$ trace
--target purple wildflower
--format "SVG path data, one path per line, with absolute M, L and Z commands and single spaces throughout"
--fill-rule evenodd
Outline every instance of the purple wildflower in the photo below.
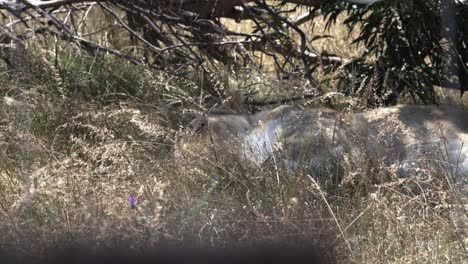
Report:
M 136 207 L 136 202 L 135 197 L 134 195 L 130 195 L 129 202 L 130 200 L 130 204 L 132 208 Z

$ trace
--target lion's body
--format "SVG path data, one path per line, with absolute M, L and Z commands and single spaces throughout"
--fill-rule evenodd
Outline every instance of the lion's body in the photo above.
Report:
M 245 110 L 242 97 L 238 96 L 231 101 L 228 110 L 223 106 L 223 111 L 215 111 L 192 121 L 193 135 L 198 138 L 209 138 L 209 144 L 217 149 L 225 152 L 229 150 L 237 153 L 242 161 L 250 165 L 260 166 L 267 160 L 272 158 L 274 162 L 285 164 L 294 171 L 305 169 L 312 174 L 335 173 L 343 170 L 343 165 L 371 164 L 400 177 L 405 177 L 419 173 L 421 169 L 435 166 L 459 175 L 468 175 L 468 112 L 445 107 L 407 105 L 376 109 L 360 113 L 341 113 L 325 109 L 304 109 L 292 106 L 281 106 L 250 115 Z

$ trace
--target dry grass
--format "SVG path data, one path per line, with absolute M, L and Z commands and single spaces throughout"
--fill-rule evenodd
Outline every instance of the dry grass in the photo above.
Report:
M 239 159 L 232 158 L 225 162 L 209 148 L 179 156 L 174 156 L 174 142 L 181 138 L 180 125 L 187 124 L 187 114 L 203 108 L 182 95 L 193 90 L 193 84 L 162 72 L 154 73 L 111 58 L 90 58 L 69 50 L 63 50 L 59 71 L 52 62 L 53 52 L 30 45 L 28 53 L 35 59 L 14 74 L 2 64 L 0 83 L 0 234 L 3 245 L 16 245 L 18 251 L 41 255 L 44 243 L 65 237 L 101 244 L 113 244 L 116 238 L 131 241 L 135 247 L 142 245 L 158 245 L 164 241 L 178 244 L 187 242 L 219 247 L 261 243 L 312 241 L 341 263 L 461 263 L 466 259 L 467 235 L 467 184 L 448 184 L 444 173 L 435 172 L 425 179 L 410 179 L 372 184 L 365 180 L 374 175 L 349 172 L 353 179 L 337 191 L 321 185 L 305 175 L 291 175 L 287 171 L 270 166 L 260 169 L 246 168 Z M 345 57 L 357 52 L 331 40 L 325 40 L 316 47 L 336 45 L 336 51 L 347 50 Z M 38 246 L 33 251 L 19 244 L 30 239 Z M 174 98 L 182 98 L 182 106 L 170 105 Z M 131 205 L 129 197 L 135 197 L 135 205 Z

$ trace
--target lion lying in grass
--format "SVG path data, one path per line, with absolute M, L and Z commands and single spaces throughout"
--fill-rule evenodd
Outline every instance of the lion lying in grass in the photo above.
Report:
M 299 107 L 283 105 L 270 110 L 266 110 L 256 113 L 250 113 L 244 103 L 244 96 L 238 92 L 226 103 L 206 114 L 196 117 L 188 126 L 190 136 L 184 139 L 179 150 L 188 150 L 196 144 L 217 154 L 217 158 L 227 153 L 235 153 L 241 163 L 249 166 L 260 167 L 268 160 L 279 166 L 284 166 L 294 172 L 302 171 L 314 176 L 342 174 L 351 169 L 356 170 L 370 167 L 393 177 L 407 177 L 424 174 L 441 169 L 446 173 L 463 177 L 468 174 L 468 112 L 447 107 L 407 105 L 375 109 L 359 113 L 342 113 L 326 109 L 303 109 Z

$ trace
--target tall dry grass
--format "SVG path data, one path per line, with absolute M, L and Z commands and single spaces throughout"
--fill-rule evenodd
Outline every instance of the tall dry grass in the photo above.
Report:
M 62 43 L 62 49 L 36 43 L 28 43 L 26 51 L 29 59 L 19 70 L 0 65 L 0 234 L 2 246 L 15 246 L 19 253 L 41 256 L 46 244 L 65 240 L 96 244 L 112 245 L 122 240 L 128 241 L 135 247 L 167 243 L 225 247 L 281 242 L 295 244 L 311 241 L 332 259 L 344 263 L 461 263 L 466 259 L 467 235 L 467 194 L 466 184 L 448 184 L 443 171 L 435 172 L 425 179 L 412 178 L 370 184 L 371 172 L 349 171 L 348 182 L 338 189 L 331 189 L 306 175 L 292 175 L 286 170 L 267 165 L 259 169 L 248 168 L 237 158 L 222 159 L 210 148 L 186 154 L 183 159 L 174 155 L 175 142 L 185 136 L 181 128 L 189 122 L 192 116 L 206 108 L 188 95 L 198 92 L 198 84 L 173 76 L 167 72 L 156 72 L 107 56 L 92 57 Z M 280 90 L 301 85 L 270 81 L 266 75 L 257 77 L 265 86 L 278 85 L 264 94 L 278 96 Z M 239 83 L 253 81 L 244 76 L 231 76 Z M 337 44 L 337 50 L 353 50 L 342 44 Z M 31 242 L 36 246 L 31 249 L 25 241 Z

